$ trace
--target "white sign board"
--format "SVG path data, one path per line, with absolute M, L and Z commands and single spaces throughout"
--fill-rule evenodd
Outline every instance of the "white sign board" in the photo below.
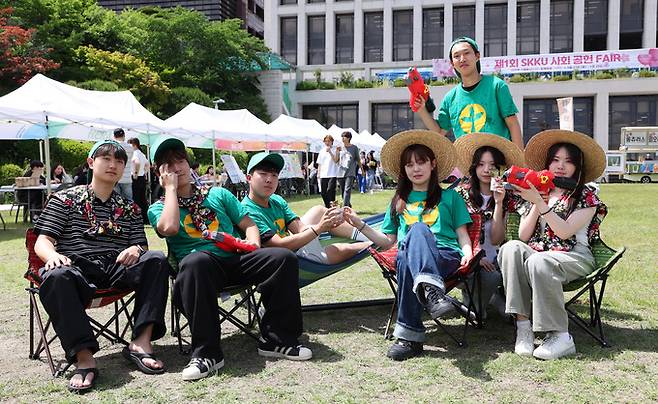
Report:
M 235 184 L 240 183 L 246 183 L 246 176 L 241 170 L 235 159 L 232 155 L 221 155 L 221 159 L 224 166 L 231 180 L 231 182 Z
M 304 178 L 304 175 L 302 171 L 300 162 L 298 154 L 281 154 L 284 159 L 285 164 L 279 176 L 280 179 L 291 178 Z

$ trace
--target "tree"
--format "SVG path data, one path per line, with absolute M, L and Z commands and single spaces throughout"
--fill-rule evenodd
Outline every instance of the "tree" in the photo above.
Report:
M 116 51 L 112 52 L 97 49 L 91 46 L 81 46 L 76 50 L 76 54 L 85 65 L 85 69 L 89 71 L 89 76 L 113 82 L 120 88 L 130 90 L 142 104 L 149 107 L 153 110 L 159 109 L 165 102 L 170 91 L 166 83 L 162 81 L 158 73 L 150 69 L 143 60 L 137 57 Z
M 166 103 L 162 108 L 162 118 L 165 119 L 173 115 L 178 112 L 190 103 L 193 102 L 200 105 L 210 107 L 214 105 L 211 97 L 198 88 L 182 87 L 176 87 L 171 89 L 171 92 Z
M 35 32 L 35 29 L 25 29 L 18 26 L 9 24 L 13 9 L 9 7 L 0 10 L 0 87 L 7 89 L 11 89 L 26 82 L 35 74 L 40 73 L 44 73 L 50 70 L 58 68 L 59 64 L 54 62 L 46 57 L 47 53 L 46 50 L 35 47 L 32 42 L 32 38 Z

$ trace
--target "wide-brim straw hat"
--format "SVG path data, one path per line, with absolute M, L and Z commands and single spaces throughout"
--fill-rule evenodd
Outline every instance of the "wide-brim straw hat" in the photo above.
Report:
M 471 133 L 460 137 L 455 141 L 454 146 L 457 151 L 459 159 L 457 163 L 460 170 L 463 174 L 467 175 L 471 166 L 473 157 L 477 150 L 482 147 L 488 146 L 497 149 L 504 155 L 506 169 L 514 165 L 524 167 L 524 156 L 523 152 L 519 147 L 509 140 L 503 137 L 497 135 L 486 133 Z
M 387 140 L 382 149 L 381 154 L 381 160 L 382 166 L 385 172 L 396 180 L 399 178 L 400 160 L 403 152 L 409 145 L 418 144 L 424 145 L 431 149 L 435 155 L 439 180 L 443 180 L 451 173 L 457 162 L 455 149 L 452 143 L 444 136 L 432 131 L 426 130 L 407 130 L 396 134 Z
M 537 170 L 541 170 L 545 168 L 544 166 L 550 147 L 558 143 L 569 143 L 574 145 L 580 149 L 583 154 L 584 162 L 582 170 L 582 177 L 584 182 L 590 182 L 600 177 L 604 172 L 606 165 L 606 159 L 605 152 L 597 142 L 591 137 L 579 132 L 566 130 L 552 129 L 540 132 L 532 137 L 526 146 L 525 153 L 525 160 L 528 167 Z

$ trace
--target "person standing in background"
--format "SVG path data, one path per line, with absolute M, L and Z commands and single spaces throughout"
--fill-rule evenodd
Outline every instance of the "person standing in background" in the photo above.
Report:
M 142 216 L 144 223 L 148 223 L 147 213 L 149 205 L 146 198 L 147 174 L 149 172 L 150 168 L 148 160 L 141 150 L 140 147 L 140 141 L 136 138 L 131 138 L 128 142 L 133 150 L 132 157 L 130 161 L 130 169 L 132 181 L 132 188 L 133 200 L 142 209 Z
M 123 176 L 115 186 L 115 190 L 124 197 L 133 200 L 132 189 L 132 181 L 131 170 L 125 169 L 123 172 Z M 120 128 L 116 128 L 113 133 L 114 138 L 123 148 L 126 152 L 128 157 L 128 162 L 132 161 L 133 148 L 131 146 L 128 142 L 126 142 L 124 129 Z
M 355 145 L 351 144 L 352 134 L 348 131 L 346 131 L 341 134 L 344 147 L 344 151 L 341 157 L 341 166 L 345 167 L 345 173 L 343 178 L 339 179 L 340 184 L 343 196 L 343 200 L 344 206 L 351 207 L 351 194 L 358 167 L 359 159 L 359 148 Z
M 325 146 L 319 153 L 316 162 L 318 166 L 318 176 L 320 179 L 320 191 L 325 207 L 330 209 L 331 203 L 335 200 L 336 192 L 336 185 L 339 168 L 338 164 L 341 150 L 340 146 L 333 148 L 334 138 L 330 135 L 325 136 L 323 141 Z

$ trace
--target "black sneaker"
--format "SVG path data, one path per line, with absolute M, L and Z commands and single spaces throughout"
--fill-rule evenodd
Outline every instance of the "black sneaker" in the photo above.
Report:
M 210 376 L 215 373 L 224 366 L 224 359 L 218 360 L 207 358 L 192 358 L 188 364 L 182 372 L 182 379 L 186 381 L 198 380 Z
M 387 357 L 397 361 L 401 361 L 417 356 L 421 355 L 423 352 L 423 344 L 419 342 L 410 341 L 398 338 L 396 342 L 390 347 L 387 353 Z
M 444 290 L 434 285 L 427 283 L 421 283 L 419 286 L 420 291 L 419 295 L 419 300 L 433 319 L 435 319 L 448 313 L 454 309 L 453 305 L 445 294 Z
M 265 340 L 261 338 L 258 344 L 258 354 L 265 357 L 278 358 L 282 358 L 295 361 L 305 361 L 312 358 L 312 351 L 308 348 L 302 345 L 290 346 L 278 345 L 270 341 Z

